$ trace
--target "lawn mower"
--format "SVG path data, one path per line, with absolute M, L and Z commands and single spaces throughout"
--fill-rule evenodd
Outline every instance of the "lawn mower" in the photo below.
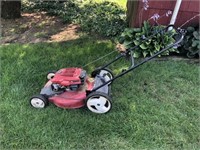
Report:
M 39 95 L 36 95 L 31 98 L 30 101 L 31 106 L 38 108 L 45 108 L 50 102 L 54 104 L 59 107 L 64 108 L 70 109 L 79 108 L 85 106 L 91 111 L 95 113 L 102 114 L 106 113 L 110 111 L 112 107 L 111 96 L 110 98 L 111 83 L 115 80 L 132 71 L 141 65 L 147 62 L 153 58 L 159 55 L 170 48 L 178 45 L 182 40 L 184 36 L 184 30 L 175 28 L 171 24 L 163 30 L 167 33 L 169 29 L 172 28 L 176 31 L 176 39 L 177 39 L 174 43 L 167 46 L 163 49 L 156 53 L 152 56 L 148 57 L 140 62 L 136 64 L 134 64 L 133 52 L 138 46 L 129 49 L 124 52 L 120 53 L 117 57 L 108 63 L 96 69 L 89 76 L 84 69 L 75 67 L 69 68 L 63 68 L 57 71 L 52 71 L 47 74 L 47 78 L 48 80 L 44 87 L 41 90 Z M 113 75 L 112 71 L 108 69 L 108 66 L 120 59 L 129 56 L 131 61 L 130 60 L 131 65 L 127 70 L 123 70 L 122 72 L 115 76 Z M 142 40 L 141 44 L 152 37 L 152 36 Z

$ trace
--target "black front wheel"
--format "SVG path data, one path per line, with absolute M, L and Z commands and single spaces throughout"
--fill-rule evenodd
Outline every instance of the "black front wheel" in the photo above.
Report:
M 45 108 L 48 104 L 48 100 L 45 96 L 40 94 L 41 95 L 38 95 L 31 97 L 30 102 L 31 106 L 35 108 Z
M 55 75 L 56 71 L 49 71 L 47 74 L 47 78 L 48 80 L 52 79 Z

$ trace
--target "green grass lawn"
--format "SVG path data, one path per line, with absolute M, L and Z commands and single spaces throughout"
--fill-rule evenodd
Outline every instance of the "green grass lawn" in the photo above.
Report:
M 83 39 L 64 43 L 18 44 L 13 44 L 6 46 L 2 46 L 0 51 L 1 59 L 1 72 L 0 127 L 0 141 L 1 149 L 98 149 L 121 149 L 125 150 L 136 149 L 200 149 L 199 143 L 200 139 L 199 135 L 200 131 L 199 120 L 200 113 L 199 80 L 199 66 L 196 64 L 190 64 L 183 61 L 152 61 L 145 64 L 134 71 L 113 83 L 112 88 L 113 108 L 108 114 L 100 115 L 91 112 L 84 108 L 71 110 L 65 110 L 57 107 L 52 104 L 46 108 L 40 110 L 32 108 L 29 104 L 29 98 L 33 95 L 38 93 L 46 81 L 46 73 L 50 70 L 56 70 L 65 67 L 69 67 L 76 66 L 80 67 L 114 49 L 114 47 L 111 42 L 105 42 L 88 39 Z M 85 68 L 90 72 L 96 67 L 110 59 L 115 57 L 116 53 L 103 60 Z M 117 64 L 111 66 L 115 73 L 119 71 L 116 67 L 122 68 L 128 64 L 124 60 Z
M 96 2 L 102 2 L 107 1 L 116 3 L 123 8 L 127 8 L 126 7 L 127 0 L 93 0 Z

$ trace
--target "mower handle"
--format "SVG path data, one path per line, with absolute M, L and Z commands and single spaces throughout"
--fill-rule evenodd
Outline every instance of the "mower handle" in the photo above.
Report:
M 107 67 L 111 64 L 115 62 L 123 57 L 128 56 L 131 54 L 132 55 L 134 50 L 135 49 L 139 47 L 139 46 L 140 45 L 149 39 L 150 39 L 155 35 L 158 33 L 157 31 L 156 33 L 155 33 L 147 38 L 143 39 L 140 43 L 140 44 L 128 49 L 126 51 L 122 52 L 121 53 L 120 55 L 116 57 L 117 58 L 111 61 L 105 65 L 101 67 L 97 68 L 100 70 L 103 69 Z M 160 32 L 163 31 L 167 32 L 171 28 L 175 29 L 175 30 L 178 34 L 180 37 L 180 39 L 176 42 L 174 43 L 174 47 L 175 45 L 180 43 L 184 37 L 184 35 L 186 32 L 185 30 L 178 28 L 178 29 L 173 26 L 175 25 L 168 25 L 168 26 L 160 31 L 159 32 Z M 133 67 L 134 65 L 134 59 L 132 56 L 131 60 L 132 65 L 130 66 Z M 132 43 L 128 44 L 129 45 Z
M 175 26 L 171 24 L 172 25 L 168 25 L 166 28 L 167 31 L 172 30 L 169 28 L 173 27 L 171 28 L 175 29 L 175 31 L 181 35 L 183 35 L 181 34 L 185 35 L 186 31 L 185 29 L 177 28 L 175 28 Z
M 127 70 L 116 76 L 110 80 L 97 87 L 94 88 L 91 92 L 95 91 L 99 89 L 109 83 L 124 75 L 137 68 L 141 65 L 149 61 L 155 57 L 159 55 L 170 48 L 174 47 L 174 46 L 179 44 L 183 39 L 186 32 L 184 29 L 176 28 L 174 28 L 174 25 L 170 25 L 166 27 L 165 30 L 169 31 L 169 30 L 172 26 L 178 34 L 179 38 L 180 37 L 175 43 L 167 45 L 165 48 L 156 53 L 152 56 L 148 57 L 139 63 L 134 65 L 134 64 Z M 100 68 L 102 69 L 106 67 L 112 63 L 116 61 L 122 57 L 124 56 L 122 55 L 118 57 L 113 61 L 112 61 L 106 65 L 103 65 L 105 66 Z M 134 49 L 138 47 L 138 45 L 137 45 L 125 52 L 125 54 L 127 54 Z M 141 42 L 143 42 L 147 40 L 146 38 L 144 41 Z

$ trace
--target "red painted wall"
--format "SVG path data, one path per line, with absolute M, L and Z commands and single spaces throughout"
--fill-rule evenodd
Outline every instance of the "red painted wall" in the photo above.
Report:
M 144 20 L 148 20 L 150 18 L 156 13 L 158 13 L 160 16 L 165 15 L 159 19 L 158 22 L 160 24 L 164 25 L 168 25 L 170 22 L 172 15 L 172 14 L 166 17 L 165 14 L 169 9 L 170 11 L 171 9 L 172 13 L 176 3 L 176 0 L 161 0 L 163 1 L 155 0 L 148 0 L 148 6 L 149 6 L 146 11 L 143 8 L 144 4 L 142 0 L 139 0 L 138 8 L 135 19 L 133 21 L 131 24 L 132 27 L 137 27 L 141 26 Z M 189 19 L 198 14 L 200 14 L 200 1 L 198 0 L 182 0 L 182 1 L 178 14 L 175 24 L 175 26 L 179 27 L 180 26 Z M 198 16 L 190 22 L 185 25 L 184 27 L 186 27 L 192 25 L 198 25 L 200 21 L 200 16 Z M 156 23 L 151 19 L 152 20 L 149 20 L 151 24 L 152 24 Z

